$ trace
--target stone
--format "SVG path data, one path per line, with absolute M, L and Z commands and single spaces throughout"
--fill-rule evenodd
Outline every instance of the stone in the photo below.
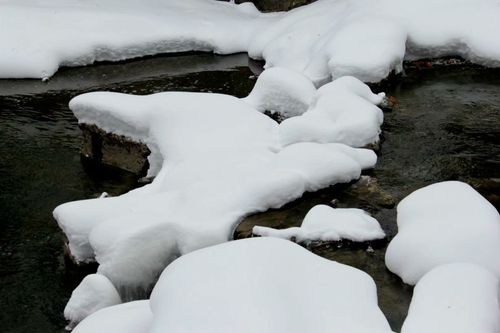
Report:
M 246 2 L 252 2 L 260 11 L 267 12 L 285 11 L 314 2 L 315 0 L 236 0 L 235 2 L 238 4 Z
M 93 162 L 122 169 L 141 176 L 145 176 L 149 167 L 149 163 L 147 159 L 151 152 L 145 144 L 138 142 L 124 136 L 109 133 L 101 129 L 94 125 L 84 124 L 79 124 L 83 134 L 83 143 L 81 151 L 82 156 L 93 161 Z

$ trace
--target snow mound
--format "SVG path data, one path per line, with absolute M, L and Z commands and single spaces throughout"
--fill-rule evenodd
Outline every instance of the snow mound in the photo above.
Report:
M 496 36 L 500 28 L 500 7 L 497 0 L 382 0 L 378 1 L 362 0 L 331 1 L 321 0 L 285 13 L 261 14 L 250 4 L 237 5 L 227 2 L 208 0 L 101 0 L 54 0 L 42 2 L 35 0 L 2 0 L 0 42 L 3 47 L 0 56 L 0 78 L 48 78 L 61 66 L 85 65 L 102 60 L 120 60 L 166 52 L 209 51 L 224 54 L 247 51 L 252 58 L 266 59 L 266 67 L 284 67 L 304 74 L 318 86 L 342 76 L 350 75 L 366 82 L 376 82 L 387 77 L 391 71 L 401 72 L 403 60 L 428 57 L 459 56 L 476 63 L 488 66 L 500 66 L 500 39 Z
M 284 146 L 299 142 L 317 142 L 321 143 L 334 142 L 343 143 L 355 147 L 359 147 L 379 142 L 380 127 L 383 121 L 383 111 L 376 106 L 384 101 L 385 93 L 373 94 L 368 86 L 354 77 L 342 77 L 323 86 L 318 90 L 310 107 L 302 116 L 287 119 L 280 125 L 280 142 Z
M 402 328 L 402 333 L 441 333 L 445 332 L 464 333 L 496 333 L 500 331 L 500 306 L 499 299 L 500 291 L 498 278 L 487 270 L 477 265 L 464 263 L 455 263 L 440 266 L 432 270 L 421 278 L 415 288 L 408 315 Z
M 144 300 L 140 301 L 135 301 L 108 307 L 94 313 L 82 321 L 72 332 L 75 333 L 94 333 L 98 332 L 115 333 L 145 333 L 150 331 L 152 319 L 152 314 L 150 309 L 149 300 Z
M 314 332 L 387 333 L 391 332 L 387 321 L 377 305 L 377 295 L 375 283 L 367 274 L 355 268 L 324 259 L 291 242 L 268 238 L 255 238 L 226 243 L 194 252 L 180 258 L 166 268 L 151 295 L 151 306 L 153 317 L 151 333 L 162 332 L 270 332 Z
M 500 278 L 500 216 L 495 208 L 469 185 L 456 181 L 448 181 L 427 186 L 414 192 L 400 202 L 397 208 L 398 233 L 389 244 L 386 254 L 386 266 L 393 272 L 401 277 L 405 283 L 416 284 L 419 279 L 432 269 L 440 265 L 455 262 L 464 262 L 473 263 L 486 268 Z
M 279 230 L 267 227 L 255 226 L 253 229 L 253 234 L 261 236 L 267 236 L 288 239 L 295 238 L 297 242 L 322 241 L 339 241 L 343 239 L 351 240 L 357 242 L 361 242 L 384 238 L 385 234 L 377 220 L 370 216 L 361 209 L 337 209 L 324 205 L 316 205 L 308 212 L 303 221 L 301 227 L 295 227 Z
M 372 278 L 358 269 L 322 258 L 290 242 L 277 239 L 255 238 L 235 241 L 198 250 L 177 259 L 164 270 L 152 293 L 150 300 L 132 302 L 106 308 L 89 316 L 76 327 L 73 333 L 116 332 L 124 333 L 191 332 L 255 332 L 292 333 L 297 332 L 366 333 L 391 333 L 388 322 L 378 307 L 376 286 Z
M 69 103 L 79 122 L 96 125 L 109 132 L 123 135 L 146 144 L 151 150 L 149 176 L 156 176 L 152 183 L 118 197 L 74 201 L 58 206 L 54 211 L 54 216 L 67 236 L 71 252 L 78 261 L 96 260 L 99 264 L 98 272 L 110 279 L 117 288 L 148 288 L 165 266 L 178 256 L 200 248 L 228 241 L 232 236 L 233 229 L 240 219 L 249 214 L 279 207 L 299 197 L 306 191 L 312 191 L 359 178 L 362 169 L 371 168 L 376 162 L 376 155 L 370 150 L 352 148 L 342 144 L 297 143 L 281 149 L 279 144 L 277 123 L 239 99 L 231 96 L 215 94 L 168 92 L 145 96 L 137 96 L 112 93 L 96 92 L 78 96 Z
M 89 315 L 103 308 L 121 303 L 121 299 L 116 289 L 110 281 L 105 276 L 98 274 L 90 274 L 85 277 L 79 285 L 72 293 L 71 297 L 64 310 L 64 317 L 71 322 L 68 326 L 69 330 Z
M 311 103 L 316 92 L 316 89 L 310 80 L 299 73 L 283 68 L 275 67 L 264 71 L 259 77 L 254 87 L 249 96 L 243 99 L 245 101 L 261 112 L 268 111 L 272 113 L 279 113 L 286 117 L 301 115 L 306 111 Z

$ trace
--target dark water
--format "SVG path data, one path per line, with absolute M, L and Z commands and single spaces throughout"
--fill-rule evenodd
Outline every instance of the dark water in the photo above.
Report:
M 72 97 L 87 91 L 105 90 L 144 94 L 167 90 L 213 91 L 241 96 L 246 95 L 253 85 L 246 55 L 223 57 L 205 54 L 153 58 L 118 64 L 103 64 L 90 67 L 61 70 L 49 83 L 31 80 L 0 80 L 0 332 L 62 332 L 65 325 L 62 312 L 71 292 L 87 272 L 64 266 L 62 235 L 51 215 L 52 211 L 57 205 L 67 201 L 93 197 L 104 191 L 114 194 L 124 193 L 137 185 L 137 180 L 132 174 L 82 165 L 79 153 L 81 137 L 76 120 L 67 106 Z
M 75 120 L 67 107 L 68 101 L 74 96 L 87 91 L 105 90 L 144 94 L 167 90 L 210 91 L 245 96 L 254 84 L 246 55 L 221 57 L 204 54 L 180 56 L 158 57 L 117 64 L 103 64 L 83 68 L 63 69 L 48 83 L 26 80 L 0 81 L 0 332 L 62 332 L 65 323 L 61 313 L 72 291 L 86 272 L 65 264 L 62 249 L 62 236 L 51 215 L 52 208 L 63 202 L 95 196 L 104 191 L 118 195 L 138 185 L 136 178 L 130 174 L 83 164 L 79 157 L 80 134 Z M 453 70 L 410 73 L 388 91 L 398 99 L 398 107 L 385 115 L 384 132 L 385 139 L 379 161 L 371 176 L 378 178 L 381 188 L 398 200 L 411 191 L 432 182 L 450 179 L 459 179 L 480 184 L 483 193 L 492 197 L 498 195 L 499 153 L 500 76 L 498 72 L 478 69 Z M 306 194 L 303 199 L 288 205 L 283 209 L 250 217 L 243 222 L 237 231 L 239 237 L 246 235 L 253 224 L 283 227 L 299 224 L 309 208 L 318 203 L 325 203 L 337 198 L 339 207 L 358 207 L 368 210 L 379 220 L 390 237 L 395 233 L 395 209 L 386 207 L 372 197 L 365 197 L 345 186 L 337 186 L 314 194 Z M 398 330 L 405 316 L 412 291 L 384 268 L 385 244 L 378 244 L 373 252 L 367 252 L 364 247 L 354 249 L 325 246 L 314 248 L 315 252 L 328 258 L 359 267 L 373 276 L 378 285 L 380 303 L 394 330 Z

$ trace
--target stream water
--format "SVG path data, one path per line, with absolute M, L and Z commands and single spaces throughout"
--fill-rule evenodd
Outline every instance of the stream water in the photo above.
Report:
M 208 91 L 245 96 L 254 84 L 247 55 L 219 56 L 204 54 L 147 58 L 128 62 L 60 70 L 48 83 L 31 80 L 0 80 L 0 332 L 62 332 L 65 322 L 62 316 L 63 308 L 73 289 L 88 271 L 68 264 L 64 261 L 62 235 L 51 215 L 52 209 L 62 202 L 96 196 L 105 191 L 117 195 L 140 185 L 134 175 L 81 162 L 79 152 L 81 137 L 76 121 L 67 106 L 71 98 L 86 91 L 105 90 L 139 94 L 147 94 L 165 90 Z M 430 183 L 450 179 L 459 179 L 477 184 L 484 195 L 497 203 L 500 154 L 499 136 L 500 112 L 500 72 L 475 68 L 457 68 L 409 72 L 386 91 L 397 98 L 397 106 L 385 115 L 383 144 L 377 167 L 368 174 L 377 179 L 381 189 L 397 201 L 413 190 Z M 252 226 L 256 224 L 284 227 L 298 225 L 309 208 L 318 203 L 327 203 L 337 198 L 339 207 L 359 207 L 367 210 L 379 220 L 390 238 L 396 233 L 395 210 L 376 198 L 364 195 L 348 186 L 336 186 L 313 194 L 309 194 L 279 210 L 253 216 L 244 220 L 236 231 L 236 237 L 247 237 Z M 367 252 L 364 246 L 353 249 L 347 247 L 327 246 L 314 247 L 313 251 L 327 258 L 358 267 L 372 275 L 378 285 L 380 304 L 395 331 L 399 329 L 406 314 L 412 290 L 384 268 L 384 255 L 386 243 L 374 245 L 374 252 Z

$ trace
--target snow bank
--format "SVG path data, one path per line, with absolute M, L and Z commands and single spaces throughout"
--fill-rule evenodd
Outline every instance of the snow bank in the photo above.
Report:
M 280 142 L 284 146 L 298 142 L 317 142 L 321 143 L 334 142 L 343 143 L 355 147 L 359 147 L 379 142 L 380 127 L 383 121 L 383 112 L 376 106 L 383 102 L 385 94 L 381 93 L 377 95 L 372 93 L 369 87 L 354 77 L 342 77 L 323 86 L 318 90 L 310 107 L 302 116 L 287 119 L 280 125 Z
M 85 277 L 79 285 L 72 293 L 71 297 L 64 310 L 64 316 L 70 323 L 68 326 L 70 329 L 86 317 L 91 314 L 103 308 L 121 303 L 121 299 L 116 289 L 110 281 L 105 276 L 98 274 L 90 274 Z
M 355 268 L 324 259 L 291 242 L 268 238 L 255 238 L 235 241 L 193 252 L 178 259 L 165 269 L 151 296 L 151 306 L 153 317 L 151 333 L 165 332 L 314 332 L 387 333 L 391 331 L 387 321 L 377 305 L 377 295 L 375 283 L 367 274 Z
M 150 330 L 152 319 L 152 315 L 149 304 L 149 300 L 145 300 L 141 301 L 135 301 L 109 307 L 96 312 L 85 319 L 71 332 L 76 333 L 94 333 L 98 332 L 115 333 L 145 333 Z
M 434 184 L 417 190 L 401 201 L 397 208 L 398 233 L 389 244 L 386 254 L 386 266 L 393 272 L 398 275 L 407 283 L 414 284 L 423 276 L 433 268 L 443 264 L 458 262 L 465 262 L 477 264 L 488 269 L 500 278 L 500 216 L 496 209 L 484 198 L 467 184 L 455 181 Z
M 301 72 L 319 85 L 344 75 L 352 75 L 365 82 L 376 82 L 386 77 L 392 71 L 401 72 L 403 59 L 412 59 L 425 57 L 460 56 L 472 61 L 488 66 L 500 66 L 500 42 L 495 31 L 500 31 L 500 8 L 496 0 L 427 0 L 423 1 L 403 0 L 383 0 L 377 1 L 363 0 L 335 1 L 321 0 L 309 5 L 295 9 L 280 17 L 261 34 L 252 39 L 249 48 L 250 57 L 266 59 L 266 67 L 286 67 Z
M 361 209 L 337 209 L 324 205 L 316 205 L 308 212 L 303 221 L 301 227 L 295 227 L 279 230 L 267 227 L 255 226 L 253 229 L 253 234 L 263 236 L 267 236 L 288 239 L 295 238 L 297 242 L 322 241 L 339 241 L 343 239 L 351 240 L 357 242 L 361 242 L 384 238 L 385 234 L 377 220 L 370 216 Z
M 486 269 L 473 264 L 455 263 L 440 266 L 432 270 L 421 278 L 415 288 L 408 315 L 402 328 L 402 333 L 441 333 L 445 332 L 464 333 L 495 333 L 500 332 L 500 308 L 499 299 L 500 291 L 498 278 Z
M 100 265 L 97 271 L 109 278 L 116 287 L 147 288 L 166 265 L 179 255 L 204 247 L 230 240 L 235 225 L 243 217 L 251 213 L 279 207 L 299 197 L 306 191 L 313 191 L 341 182 L 348 182 L 359 177 L 362 169 L 373 167 L 377 156 L 370 150 L 356 149 L 340 144 L 298 143 L 281 148 L 279 144 L 277 123 L 239 99 L 231 96 L 215 94 L 168 92 L 145 96 L 98 92 L 78 96 L 70 102 L 70 107 L 81 122 L 95 125 L 107 131 L 127 136 L 148 145 L 151 150 L 149 176 L 157 176 L 152 183 L 118 197 L 85 200 L 66 203 L 55 209 L 54 216 L 67 236 L 71 252 L 78 261 L 96 260 Z
M 36 0 L 2 0 L 0 15 L 0 43 L 3 47 L 0 56 L 0 78 L 42 78 L 51 76 L 60 66 L 86 65 L 98 60 L 118 60 L 167 52 L 200 51 L 212 51 L 223 54 L 247 51 L 251 57 L 266 60 L 266 67 L 284 67 L 302 73 L 319 85 L 342 76 L 351 75 L 363 81 L 376 82 L 386 77 L 392 71 L 401 72 L 403 59 L 455 55 L 488 66 L 500 66 L 500 40 L 496 37 L 500 28 L 500 9 L 497 0 L 382 0 L 378 1 L 362 0 L 331 1 L 321 0 L 285 13 L 260 14 L 252 4 L 237 5 L 220 1 L 204 0 L 125 0 L 50 0 L 42 3 Z

